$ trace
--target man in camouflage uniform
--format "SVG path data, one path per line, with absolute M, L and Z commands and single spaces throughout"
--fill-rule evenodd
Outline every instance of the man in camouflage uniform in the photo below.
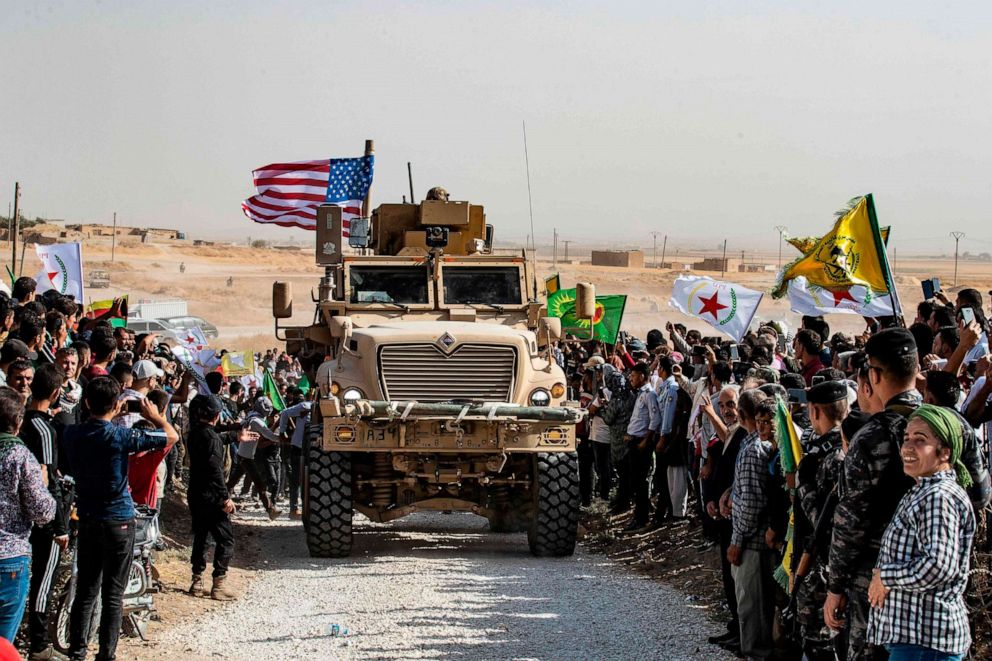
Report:
M 826 595 L 825 571 L 828 562 L 833 513 L 836 503 L 836 485 L 843 462 L 841 443 L 840 424 L 848 412 L 848 389 L 845 384 L 835 381 L 826 381 L 810 388 L 807 397 L 811 432 L 803 446 L 803 456 L 798 467 L 794 533 L 795 546 L 798 565 L 794 574 L 796 578 L 796 616 L 802 631 L 802 646 L 807 659 L 811 661 L 831 661 L 835 658 L 831 637 L 824 627 L 822 608 Z
M 872 416 L 862 429 L 852 438 L 844 461 L 842 487 L 835 512 L 831 546 L 829 554 L 828 594 L 824 604 L 824 620 L 830 628 L 839 631 L 844 629 L 848 639 L 847 661 L 888 658 L 885 651 L 867 645 L 865 639 L 869 610 L 867 591 L 879 551 L 881 538 L 900 500 L 914 482 L 904 472 L 899 450 L 905 429 L 907 417 L 922 401 L 915 387 L 919 366 L 916 343 L 911 333 L 903 328 L 891 328 L 877 333 L 865 344 L 866 360 L 859 373 L 859 386 L 866 409 Z
M 625 442 L 625 433 L 636 402 L 636 393 L 631 389 L 625 376 L 610 365 L 604 365 L 602 372 L 608 399 L 600 414 L 610 430 L 611 461 L 618 475 L 617 491 L 611 506 L 610 513 L 617 514 L 627 511 L 631 506 L 630 478 L 624 472 L 627 465 L 626 455 L 629 450 Z
M 851 441 L 845 459 L 829 557 L 828 594 L 824 606 L 824 620 L 832 630 L 844 629 L 848 639 L 847 661 L 867 659 L 887 659 L 886 650 L 867 645 L 865 639 L 869 608 L 867 592 L 880 547 L 881 538 L 901 498 L 915 482 L 903 472 L 900 450 L 908 415 L 921 404 L 922 398 L 915 388 L 919 367 L 916 343 L 911 333 L 904 328 L 889 328 L 871 337 L 865 345 L 866 360 L 859 370 L 858 379 L 862 408 L 873 415 Z M 989 474 L 974 434 L 966 434 L 961 458 L 975 482 L 968 492 L 975 507 L 983 507 L 989 501 Z

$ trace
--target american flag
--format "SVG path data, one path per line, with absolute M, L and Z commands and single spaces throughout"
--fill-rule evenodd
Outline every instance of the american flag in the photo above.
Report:
M 373 177 L 374 155 L 359 157 L 271 164 L 253 171 L 253 180 L 258 193 L 241 203 L 243 211 L 248 218 L 256 222 L 299 227 L 313 230 L 316 226 L 316 207 L 322 204 L 332 204 L 342 207 L 342 234 L 347 237 L 351 219 L 361 216 L 362 201 L 366 198 Z

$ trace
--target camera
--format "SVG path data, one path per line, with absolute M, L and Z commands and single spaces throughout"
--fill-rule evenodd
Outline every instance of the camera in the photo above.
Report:
M 425 239 L 426 245 L 430 248 L 443 248 L 447 246 L 449 241 L 449 228 L 440 226 L 430 226 L 425 229 Z

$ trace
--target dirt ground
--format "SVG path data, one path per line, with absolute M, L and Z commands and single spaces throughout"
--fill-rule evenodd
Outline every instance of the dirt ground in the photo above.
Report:
M 186 593 L 191 581 L 190 548 L 192 541 L 189 512 L 182 491 L 171 491 L 165 499 L 160 519 L 166 549 L 155 554 L 155 566 L 159 573 L 163 591 L 154 596 L 154 603 L 158 614 L 157 618 L 149 623 L 147 633 L 149 641 L 145 642 L 138 638 L 120 638 L 118 657 L 140 661 L 154 661 L 162 657 L 154 645 L 163 630 L 174 627 L 184 622 L 200 618 L 222 607 L 223 603 L 212 600 L 208 597 L 192 597 Z M 236 551 L 228 576 L 229 583 L 236 593 L 242 594 L 258 570 L 260 552 L 253 527 L 240 525 L 235 518 Z M 206 582 L 208 589 L 211 581 L 207 576 Z

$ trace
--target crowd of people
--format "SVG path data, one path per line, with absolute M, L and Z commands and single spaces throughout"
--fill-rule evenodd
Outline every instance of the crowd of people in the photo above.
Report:
M 823 317 L 805 317 L 793 333 L 781 322 L 763 322 L 737 344 L 671 323 L 640 340 L 623 333 L 616 345 L 570 341 L 556 349 L 573 393 L 589 413 L 578 429 L 581 500 L 588 506 L 598 497 L 632 537 L 666 527 L 697 525 L 720 551 L 721 574 L 730 621 L 726 633 L 709 640 L 748 659 L 961 659 L 973 643 L 965 597 L 975 545 L 990 546 L 975 534 L 992 494 L 988 469 L 992 390 L 989 324 L 981 292 L 962 288 L 952 302 L 942 293 L 920 304 L 908 329 L 898 318 L 870 319 L 863 334 L 832 333 Z M 255 358 L 274 378 L 276 393 L 213 370 L 198 378 L 152 335 L 137 335 L 102 318 L 88 319 L 73 300 L 49 291 L 38 297 L 34 280 L 22 277 L 0 302 L 0 639 L 14 640 L 25 616 L 29 659 L 67 659 L 52 647 L 47 619 L 54 574 L 75 533 L 78 583 L 70 618 L 70 659 L 85 659 L 96 600 L 101 600 L 97 658 L 113 660 L 121 627 L 121 603 L 134 542 L 136 509 L 156 510 L 182 470 L 188 470 L 187 499 L 193 533 L 190 594 L 226 600 L 234 596 L 226 582 L 235 542 L 231 516 L 257 499 L 270 519 L 278 518 L 287 499 L 290 518 L 300 519 L 301 461 L 311 407 L 300 362 L 274 349 Z M 212 585 L 203 581 L 212 539 Z
M 304 374 L 298 362 L 274 349 L 255 357 L 271 373 L 283 410 L 278 412 L 259 384 L 226 378 L 220 370 L 198 377 L 152 334 L 136 334 L 109 318 L 87 318 L 76 301 L 50 290 L 39 296 L 33 278 L 16 280 L 10 296 L 0 295 L 0 640 L 14 642 L 25 618 L 28 659 L 86 659 L 94 610 L 99 598 L 98 659 L 114 659 L 122 622 L 122 604 L 135 541 L 137 513 L 160 511 L 165 490 L 179 484 L 179 471 L 188 470 L 187 499 L 193 531 L 191 593 L 225 601 L 234 597 L 225 580 L 235 546 L 231 515 L 236 511 L 235 501 L 258 497 L 272 520 L 282 514 L 276 505 L 288 495 L 291 517 L 299 518 L 299 485 L 302 441 L 310 406 L 297 386 Z M 68 657 L 55 649 L 50 638 L 49 603 L 62 556 L 70 547 L 70 534 L 75 540 L 76 591 L 70 614 Z M 214 540 L 213 581 L 208 591 L 202 583 L 209 537 Z M 246 482 L 240 497 L 231 495 L 243 475 Z
M 587 507 L 598 497 L 624 527 L 622 535 L 641 536 L 663 527 L 698 525 L 711 544 L 719 544 L 722 582 L 730 620 L 726 633 L 708 641 L 749 659 L 863 660 L 963 659 L 973 643 L 965 596 L 975 544 L 988 550 L 989 539 L 975 540 L 976 526 L 990 500 L 989 427 L 992 420 L 992 363 L 988 343 L 989 324 L 980 291 L 962 288 L 952 302 L 942 293 L 920 304 L 908 328 L 899 318 L 867 319 L 863 334 L 832 333 L 824 317 L 805 317 L 793 333 L 781 322 L 764 322 L 736 343 L 668 322 L 665 333 L 652 329 L 643 341 L 621 333 L 615 347 L 596 342 L 563 344 L 558 355 L 574 394 L 590 414 L 578 431 L 581 499 Z

